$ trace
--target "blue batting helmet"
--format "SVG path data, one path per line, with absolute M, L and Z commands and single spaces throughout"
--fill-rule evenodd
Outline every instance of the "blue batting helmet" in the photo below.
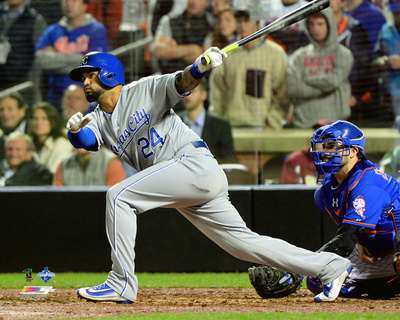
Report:
M 316 130 L 310 140 L 311 146 L 311 152 L 315 166 L 319 175 L 318 182 L 321 175 L 325 176 L 339 172 L 343 157 L 350 155 L 350 147 L 357 147 L 365 160 L 366 158 L 363 152 L 365 141 L 364 133 L 355 125 L 347 121 L 340 120 L 328 125 L 324 126 Z M 328 156 L 328 160 L 323 158 L 322 155 Z
M 101 82 L 106 86 L 111 88 L 116 86 L 125 84 L 124 73 L 124 69 L 120 60 L 113 55 L 108 53 L 102 52 L 90 52 L 85 55 L 82 59 L 79 67 L 74 68 L 69 74 L 70 78 L 75 81 L 82 82 L 82 74 L 86 72 L 95 70 L 99 71 L 99 78 Z

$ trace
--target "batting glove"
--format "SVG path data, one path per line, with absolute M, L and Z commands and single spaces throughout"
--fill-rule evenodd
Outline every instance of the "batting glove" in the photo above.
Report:
M 210 48 L 206 50 L 203 54 L 198 57 L 195 62 L 195 65 L 199 72 L 204 73 L 209 70 L 217 67 L 223 63 L 223 60 L 227 58 L 227 55 L 228 54 L 216 47 L 210 47 Z M 210 61 L 208 64 L 204 65 L 202 62 L 202 58 L 205 58 L 203 57 L 208 57 Z
M 89 114 L 88 113 L 85 117 L 81 112 L 78 112 L 69 119 L 66 125 L 66 127 L 71 133 L 75 133 L 79 132 L 79 130 L 85 126 L 92 120 L 92 116 Z

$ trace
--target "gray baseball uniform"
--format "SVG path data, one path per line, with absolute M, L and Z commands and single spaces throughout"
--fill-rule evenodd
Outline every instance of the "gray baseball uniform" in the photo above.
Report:
M 280 269 L 320 278 L 324 284 L 331 282 L 350 266 L 350 261 L 335 254 L 325 252 L 315 253 L 292 245 L 282 240 L 256 234 L 248 229 L 241 217 L 229 200 L 227 179 L 223 171 L 204 143 L 197 135 L 184 124 L 171 108 L 185 96 L 178 93 L 175 86 L 175 74 L 148 77 L 124 86 L 113 114 L 108 114 L 98 107 L 93 112 L 93 120 L 86 126 L 95 132 L 99 146 L 104 144 L 123 160 L 136 168 L 139 172 L 109 189 L 106 198 L 106 223 L 107 235 L 112 248 L 112 270 L 109 274 L 106 283 L 125 298 L 135 302 L 139 283 L 134 273 L 136 225 L 136 215 L 156 207 L 170 207 L 175 208 L 208 237 L 225 250 L 237 258 L 255 263 L 271 265 Z

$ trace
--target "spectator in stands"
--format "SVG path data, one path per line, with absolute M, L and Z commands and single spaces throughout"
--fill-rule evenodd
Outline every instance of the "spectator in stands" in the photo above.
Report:
M 79 85 L 73 84 L 68 86 L 64 92 L 62 99 L 61 104 L 62 117 L 65 123 L 75 114 L 78 112 L 85 114 L 90 110 L 90 105 L 86 98 L 83 88 Z
M 232 7 L 232 1 L 230 0 L 214 0 L 214 4 L 212 8 L 213 15 L 217 17 L 222 10 L 228 7 Z
M 89 13 L 101 23 L 106 27 L 107 33 L 109 43 L 111 44 L 118 33 L 120 25 L 122 21 L 123 5 L 123 0 L 98 0 L 96 1 L 89 1 L 88 6 L 87 12 Z
M 28 121 L 26 117 L 28 108 L 28 106 L 20 93 L 15 92 L 1 98 L 0 103 L 0 127 L 5 135 L 15 131 L 24 133 L 27 131 L 27 127 Z
M 5 159 L 5 140 L 8 135 L 14 131 L 24 133 L 27 131 L 28 123 L 27 114 L 28 106 L 20 93 L 16 92 L 3 97 L 0 101 L 0 160 Z
M 79 63 L 84 54 L 90 51 L 108 51 L 107 33 L 105 27 L 91 15 L 86 13 L 89 0 L 61 0 L 63 16 L 59 22 L 48 27 L 39 40 L 35 48 L 36 52 L 36 60 L 41 69 L 48 73 L 48 84 L 46 101 L 53 105 L 59 110 L 62 96 L 64 91 L 70 84 L 75 83 L 68 76 L 70 70 Z
M 284 50 L 274 42 L 258 38 L 231 52 L 224 64 L 212 71 L 210 78 L 210 89 L 212 111 L 228 120 L 233 127 L 255 127 L 281 129 L 285 113 L 285 107 L 287 103 L 286 73 L 287 69 L 287 57 Z M 256 17 L 250 16 L 250 11 L 240 10 L 234 13 L 238 24 L 238 32 L 241 38 L 248 36 L 259 29 L 260 25 Z
M 299 150 L 295 151 L 290 154 L 285 158 L 282 169 L 281 174 L 280 180 L 280 184 L 296 184 L 315 185 L 317 178 L 317 173 L 314 166 L 312 157 L 310 153 L 310 148 L 309 146 Z
M 269 35 L 268 39 L 274 41 L 283 47 L 289 57 L 300 45 L 299 40 L 304 28 L 304 24 L 300 21 L 291 25 L 280 30 L 274 32 Z M 266 24 L 269 24 L 279 18 L 307 4 L 309 2 L 306 0 L 277 0 L 270 2 L 270 7 L 266 12 Z
M 53 176 L 49 169 L 44 165 L 36 162 L 33 156 L 34 152 L 34 145 L 32 139 L 27 135 L 20 132 L 13 132 L 6 138 L 6 162 L 2 162 L 0 165 L 0 186 L 34 186 L 51 185 L 52 183 Z
M 155 35 L 158 25 L 162 17 L 170 12 L 173 6 L 174 2 L 173 0 L 156 0 L 152 13 L 151 22 L 151 29 L 152 35 Z
M 375 6 L 367 0 L 346 0 L 346 5 L 344 9 L 344 13 L 351 16 L 362 24 L 365 30 L 367 31 L 371 46 L 370 49 L 370 55 L 373 55 L 374 48 L 377 42 L 379 33 L 383 25 L 386 21 L 386 19 L 379 7 Z
M 316 185 L 318 176 L 310 150 L 310 146 L 309 145 L 301 149 L 293 152 L 288 155 L 285 159 L 283 163 L 280 180 L 280 184 L 295 184 Z M 325 125 L 332 124 L 332 121 L 325 119 L 321 119 L 318 123 L 313 126 L 314 131 Z
M 310 42 L 307 46 L 297 49 L 293 54 L 289 63 L 287 76 L 288 82 L 288 93 L 294 105 L 294 118 L 293 123 L 296 128 L 311 128 L 319 119 L 324 118 L 334 121 L 349 118 L 351 113 L 348 101 L 351 95 L 351 89 L 348 78 L 352 68 L 354 59 L 350 50 L 337 42 L 337 30 L 332 10 L 329 8 L 312 15 L 305 20 L 306 30 L 305 30 Z
M 373 115 L 368 115 L 366 110 L 367 104 L 371 103 L 371 81 L 372 77 L 371 66 L 370 51 L 371 45 L 366 31 L 360 22 L 352 17 L 343 13 L 343 9 L 346 3 L 346 0 L 330 0 L 330 7 L 333 11 L 338 33 L 338 42 L 350 49 L 354 57 L 354 65 L 349 77 L 352 95 L 348 101 L 349 106 L 352 108 L 353 119 L 357 120 L 357 118 L 363 118 Z
M 211 39 L 214 26 L 214 18 L 212 14 L 206 10 L 211 0 L 188 0 L 187 10 L 182 14 L 178 15 L 166 15 L 161 18 L 155 34 L 154 53 L 155 57 L 158 58 L 158 65 L 162 73 L 171 73 L 186 67 L 188 63 L 192 63 L 211 43 L 206 43 L 205 39 Z
M 63 158 L 61 162 L 57 167 L 53 183 L 56 186 L 95 186 L 104 185 L 111 186 L 125 179 L 126 177 L 126 173 L 121 161 L 110 151 L 105 148 L 101 148 L 98 152 L 95 153 L 86 151 L 85 149 L 76 149 L 71 152 L 71 154 Z
M 394 0 L 389 0 L 389 9 L 392 13 L 393 17 L 393 22 L 388 22 L 384 24 L 380 33 L 377 45 L 376 46 L 372 64 L 378 67 L 381 72 L 382 70 L 383 88 L 383 92 L 388 93 L 391 101 L 392 110 L 395 117 L 400 116 L 400 1 Z
M 208 94 L 207 85 L 207 80 L 202 79 L 200 85 L 193 90 L 192 93 L 183 100 L 185 111 L 178 114 L 187 125 L 204 140 L 219 163 L 233 163 L 237 162 L 230 123 L 226 120 L 209 112 L 205 109 L 205 102 L 207 99 Z
M 38 160 L 49 168 L 52 173 L 54 173 L 62 158 L 72 152 L 73 148 L 67 138 L 62 119 L 54 106 L 46 102 L 42 102 L 34 105 L 32 109 L 29 132 L 27 133 L 32 137 L 38 156 Z
M 388 4 L 389 0 L 369 0 L 369 2 L 373 4 L 379 8 L 382 12 L 385 17 L 386 21 L 388 21 L 392 20 L 392 16 L 388 8 Z
M 237 32 L 237 27 L 235 15 L 235 10 L 231 7 L 224 7 L 218 12 L 217 16 L 217 20 L 213 35 L 212 42 L 211 40 L 211 45 L 222 49 L 228 45 L 238 40 L 239 36 Z
M 48 25 L 50 25 L 56 23 L 60 20 L 62 16 L 62 12 L 60 4 L 60 0 L 30 0 L 30 6 L 35 9 L 41 14 L 42 14 L 45 19 L 46 20 Z
M 30 80 L 30 74 L 34 59 L 34 47 L 39 38 L 47 26 L 45 19 L 36 10 L 25 5 L 25 0 L 7 0 L 2 3 L 0 7 L 0 75 L 0 90 L 17 85 L 18 84 Z

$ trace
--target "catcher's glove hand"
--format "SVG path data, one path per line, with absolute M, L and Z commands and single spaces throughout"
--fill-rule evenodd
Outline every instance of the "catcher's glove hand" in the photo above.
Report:
M 254 287 L 258 295 L 263 298 L 277 298 L 286 296 L 297 291 L 297 290 L 301 285 L 303 280 L 303 276 L 299 274 L 293 273 L 286 273 L 277 269 L 273 267 L 265 266 L 260 266 L 256 267 L 250 267 L 248 270 L 250 281 Z

